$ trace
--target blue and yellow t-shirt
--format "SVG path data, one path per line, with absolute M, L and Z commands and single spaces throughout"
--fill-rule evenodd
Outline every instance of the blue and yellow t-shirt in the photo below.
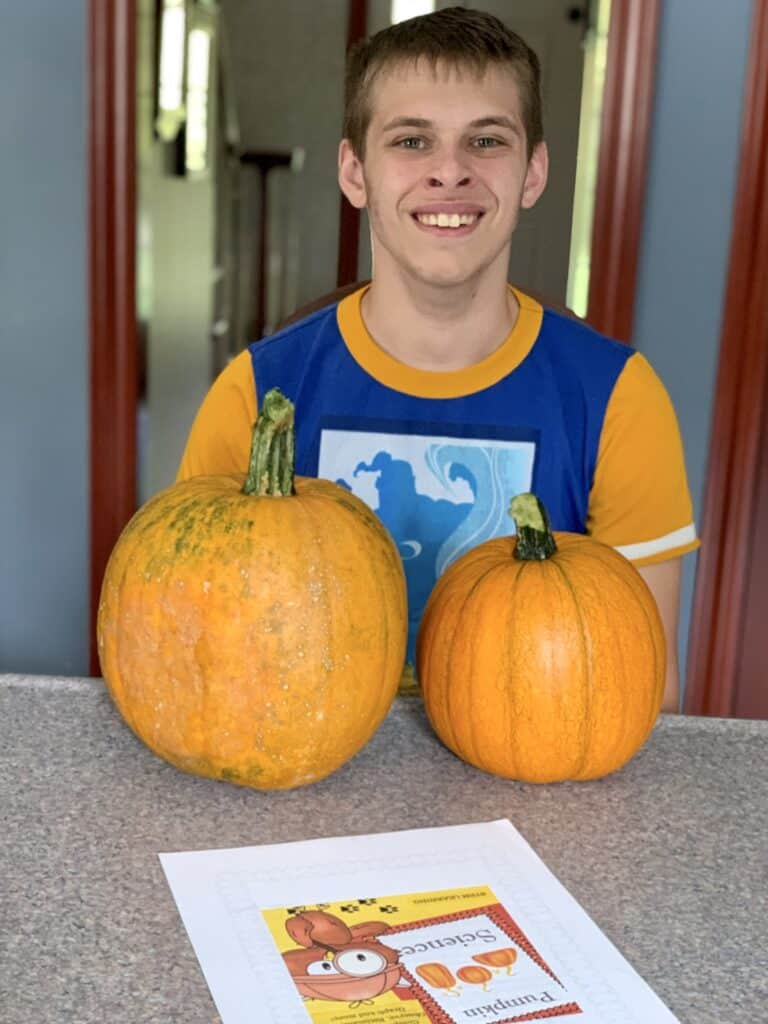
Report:
M 501 346 L 481 362 L 459 371 L 423 371 L 402 364 L 374 344 L 361 317 L 363 289 L 245 350 L 218 376 L 195 419 L 177 478 L 245 471 L 260 398 L 275 385 L 295 403 L 297 414 L 296 473 L 334 480 L 366 501 L 386 525 L 399 548 L 406 571 L 410 615 L 409 662 L 421 613 L 438 575 L 460 554 L 486 540 L 515 531 L 508 510 L 512 495 L 531 489 L 545 502 L 554 529 L 587 533 L 616 548 L 637 565 L 667 560 L 698 547 L 677 419 L 663 385 L 642 355 L 600 335 L 582 322 L 556 314 L 514 288 L 520 311 L 515 326 Z

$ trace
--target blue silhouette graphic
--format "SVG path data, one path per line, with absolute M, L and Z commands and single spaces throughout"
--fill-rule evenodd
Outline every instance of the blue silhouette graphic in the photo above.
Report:
M 438 577 L 453 560 L 489 538 L 514 533 L 514 525 L 508 514 L 509 500 L 516 493 L 530 489 L 532 457 L 532 448 L 488 443 L 484 445 L 442 441 L 426 444 L 415 464 L 386 450 L 378 450 L 369 461 L 359 461 L 355 466 L 349 482 L 341 478 L 335 482 L 355 492 L 354 480 L 365 474 L 375 474 L 376 503 L 373 508 L 396 542 L 405 568 L 409 607 L 408 662 L 414 663 L 416 634 L 423 609 Z M 424 489 L 436 490 L 435 484 L 455 500 L 422 493 Z
M 370 463 L 361 462 L 353 469 L 355 478 L 362 473 L 377 473 L 376 487 L 378 495 L 378 504 L 375 511 L 389 531 L 396 543 L 405 567 L 409 610 L 409 631 L 407 661 L 414 662 L 416 633 L 423 609 L 436 580 L 436 568 L 439 554 L 446 542 L 469 515 L 473 507 L 471 502 L 456 503 L 443 499 L 434 499 L 417 491 L 415 474 L 409 461 L 393 458 L 389 452 L 379 451 Z

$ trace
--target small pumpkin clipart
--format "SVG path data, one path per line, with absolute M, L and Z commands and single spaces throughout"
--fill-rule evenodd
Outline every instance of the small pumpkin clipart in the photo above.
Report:
M 444 744 L 462 759 L 483 770 L 512 779 L 540 783 L 598 778 L 619 769 L 641 748 L 660 712 L 665 680 L 665 641 L 662 623 L 652 593 L 633 565 L 616 550 L 585 535 L 551 531 L 545 507 L 534 494 L 513 498 L 510 511 L 516 523 L 516 536 L 491 539 L 462 556 L 442 574 L 427 603 L 417 639 L 417 671 L 429 720 Z
M 381 723 L 395 695 L 403 668 L 407 633 L 406 589 L 403 568 L 393 541 L 374 513 L 356 496 L 329 481 L 294 477 L 294 409 L 289 400 L 275 389 L 265 396 L 255 428 L 248 477 L 199 477 L 171 486 L 144 505 L 125 527 L 110 557 L 102 586 L 97 628 L 100 663 L 107 686 L 124 720 L 154 752 L 184 771 L 267 790 L 302 786 L 329 775 L 362 748 Z

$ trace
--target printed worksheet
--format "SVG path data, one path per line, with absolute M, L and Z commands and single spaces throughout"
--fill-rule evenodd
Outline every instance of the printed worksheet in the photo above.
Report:
M 542 1020 L 576 1024 L 674 1024 L 677 1020 L 626 961 L 508 821 L 328 839 L 259 847 L 161 854 L 162 867 L 224 1024 L 460 1024 L 483 1021 L 499 1024 Z

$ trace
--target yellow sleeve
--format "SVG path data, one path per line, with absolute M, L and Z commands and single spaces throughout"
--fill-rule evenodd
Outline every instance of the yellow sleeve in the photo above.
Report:
M 247 472 L 253 426 L 257 416 L 256 395 L 250 353 L 246 348 L 217 377 L 203 401 L 193 423 L 176 477 L 177 482 L 201 475 L 224 475 Z
M 643 356 L 636 352 L 627 362 L 617 381 L 607 407 L 600 442 L 587 519 L 587 533 L 616 548 L 637 566 L 668 560 L 693 550 L 699 546 L 686 474 L 683 447 L 676 415 L 670 397 L 659 378 Z

